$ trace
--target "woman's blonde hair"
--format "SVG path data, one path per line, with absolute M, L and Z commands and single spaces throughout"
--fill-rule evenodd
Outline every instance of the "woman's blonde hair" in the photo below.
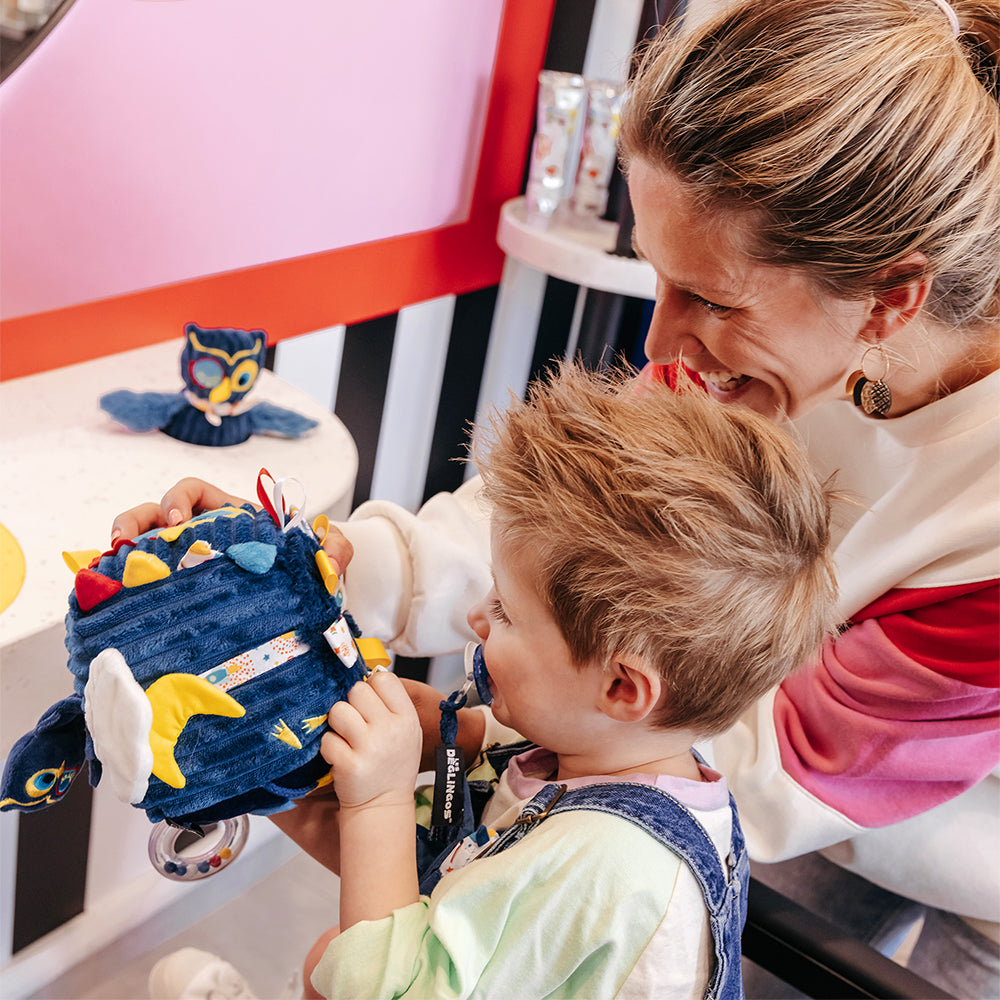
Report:
M 668 681 L 669 700 L 657 724 L 710 735 L 726 729 L 747 706 L 816 652 L 825 634 L 832 633 L 835 590 L 829 552 L 830 489 L 818 482 L 807 461 L 785 432 L 746 408 L 720 406 L 689 385 L 679 393 L 660 385 L 643 386 L 626 372 L 596 373 L 566 364 L 530 387 L 526 401 L 517 399 L 474 439 L 473 455 L 482 474 L 494 524 L 507 544 L 529 554 L 538 592 L 560 628 L 576 664 L 606 663 L 618 652 L 641 657 Z M 544 669 L 545 650 L 538 650 L 539 669 Z
M 997 323 L 1000 311 L 1000 110 L 998 106 L 998 48 L 1000 7 L 995 0 L 953 0 L 961 28 L 958 36 L 935 0 L 746 0 L 725 6 L 715 17 L 687 31 L 662 30 L 642 53 L 623 114 L 620 142 L 624 162 L 636 157 L 672 172 L 706 210 L 752 212 L 750 253 L 759 261 L 803 270 L 827 291 L 843 299 L 864 298 L 925 274 L 934 277 L 927 308 L 936 320 L 959 329 Z M 885 272 L 916 251 L 925 255 L 927 265 Z

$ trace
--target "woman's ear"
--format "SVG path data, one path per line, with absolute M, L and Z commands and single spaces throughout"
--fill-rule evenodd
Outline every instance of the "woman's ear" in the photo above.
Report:
M 860 332 L 864 340 L 874 343 L 887 339 L 906 327 L 918 315 L 926 300 L 934 278 L 922 272 L 928 261 L 923 253 L 914 251 L 881 272 L 878 277 L 891 287 L 876 294 L 866 323 Z M 899 284 L 889 284 L 895 279 L 899 279 Z M 916 277 L 911 276 L 920 271 Z
M 599 703 L 600 710 L 610 718 L 622 722 L 635 722 L 644 719 L 659 705 L 664 689 L 663 678 L 641 658 L 630 654 L 616 654 L 604 671 Z

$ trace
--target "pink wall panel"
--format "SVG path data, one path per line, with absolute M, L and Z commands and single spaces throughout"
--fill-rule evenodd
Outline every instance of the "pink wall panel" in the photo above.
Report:
M 162 3 L 129 0 L 78 0 L 37 51 L 0 88 L 0 316 L 17 317 L 212 274 L 451 225 L 467 218 L 475 179 L 501 19 L 503 0 L 383 0 L 371 4 L 348 0 L 190 0 Z

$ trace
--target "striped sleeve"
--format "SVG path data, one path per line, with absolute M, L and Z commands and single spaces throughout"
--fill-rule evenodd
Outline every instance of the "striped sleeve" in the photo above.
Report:
M 1000 693 L 998 689 L 998 584 L 993 582 L 946 588 L 893 590 L 856 615 L 845 633 L 825 646 L 820 661 L 795 673 L 783 683 L 775 696 L 773 718 L 783 770 L 809 793 L 864 828 L 887 825 L 925 811 L 960 794 L 990 773 L 1000 760 Z

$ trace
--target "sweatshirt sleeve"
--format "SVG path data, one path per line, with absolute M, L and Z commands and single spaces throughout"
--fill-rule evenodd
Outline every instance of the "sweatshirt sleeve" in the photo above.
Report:
M 384 919 L 356 924 L 330 943 L 312 975 L 313 986 L 327 998 L 434 997 L 447 1000 L 476 996 L 517 997 L 616 997 L 668 911 L 681 860 L 628 821 L 594 812 L 553 816 L 517 844 L 499 855 L 475 861 L 443 879 L 432 894 Z
M 891 825 L 924 812 L 963 793 L 991 773 L 1000 761 L 1000 699 L 998 689 L 997 583 L 990 582 L 959 587 L 892 591 L 857 615 L 846 633 L 825 645 L 817 662 L 803 667 L 741 719 L 733 729 L 712 741 L 715 763 L 726 776 L 738 802 L 753 856 L 762 861 L 774 861 L 830 846 L 863 829 Z
M 465 619 L 469 608 L 487 593 L 491 585 L 488 511 L 477 495 L 482 481 L 475 476 L 453 493 L 442 493 L 433 497 L 415 514 L 389 501 L 370 501 L 359 506 L 347 523 L 338 525 L 354 547 L 354 556 L 344 576 L 348 607 L 362 629 L 400 654 L 412 656 L 432 656 L 461 650 L 467 642 L 475 638 Z

